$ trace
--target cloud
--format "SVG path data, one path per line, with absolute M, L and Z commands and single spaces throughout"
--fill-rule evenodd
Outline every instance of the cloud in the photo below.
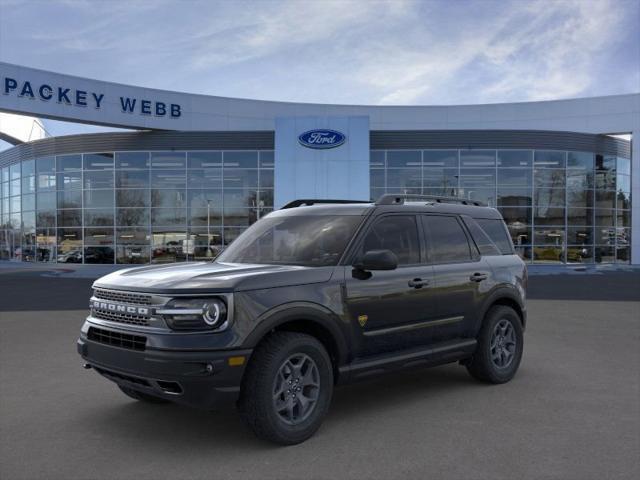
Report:
M 335 0 L 312 2 L 289 1 L 275 4 L 271 2 L 253 4 L 258 11 L 251 10 L 251 14 L 247 16 L 245 12 L 233 19 L 232 25 L 222 29 L 216 22 L 195 38 L 193 44 L 199 44 L 192 59 L 193 65 L 199 69 L 216 67 L 266 57 L 280 52 L 293 50 L 303 46 L 312 46 L 306 61 L 323 56 L 326 45 L 348 32 L 365 26 L 387 15 L 395 16 L 403 14 L 408 3 L 403 0 L 382 0 L 366 2 L 360 1 Z M 223 36 L 227 48 L 222 49 L 216 48 Z
M 624 12 L 611 2 L 601 0 L 596 2 L 578 1 L 559 2 L 550 9 L 548 4 L 539 2 L 530 5 L 525 15 L 514 15 L 525 28 L 520 28 L 511 36 L 508 31 L 493 40 L 483 55 L 495 73 L 495 81 L 481 90 L 483 96 L 493 102 L 520 96 L 527 100 L 539 100 L 577 96 L 588 90 L 596 77 L 592 68 L 598 54 L 616 41 L 616 29 L 624 18 Z
M 310 1 L 172 1 L 98 2 L 88 1 L 40 2 L 0 0 L 0 60 L 113 81 L 217 95 L 325 103 L 420 104 L 476 103 L 536 100 L 638 91 L 640 83 L 640 40 L 637 26 L 640 14 L 640 4 L 637 0 L 485 1 L 340 0 Z
M 495 21 L 481 29 L 472 27 L 469 35 L 460 35 L 453 44 L 441 43 L 437 49 L 409 49 L 393 44 L 388 55 L 393 58 L 389 69 L 397 73 L 382 83 L 368 72 L 369 64 L 361 68 L 361 80 L 374 86 L 382 86 L 385 91 L 380 98 L 380 104 L 405 103 L 445 103 L 459 98 L 470 103 L 497 102 L 515 100 L 522 101 L 572 97 L 588 91 L 597 78 L 593 69 L 596 56 L 616 42 L 618 30 L 625 17 L 624 9 L 617 8 L 613 2 L 601 1 L 594 2 L 566 0 L 562 2 L 518 2 L 501 11 Z M 428 38 L 427 29 L 423 37 Z

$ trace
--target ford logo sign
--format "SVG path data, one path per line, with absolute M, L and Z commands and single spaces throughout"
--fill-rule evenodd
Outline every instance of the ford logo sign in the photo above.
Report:
M 308 148 L 319 149 L 325 149 L 334 148 L 344 144 L 346 140 L 346 136 L 340 132 L 328 129 L 315 129 L 302 133 L 298 138 L 300 144 Z

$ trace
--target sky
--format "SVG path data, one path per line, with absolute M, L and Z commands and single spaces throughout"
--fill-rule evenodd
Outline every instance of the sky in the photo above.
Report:
M 521 0 L 369 1 L 326 0 L 288 1 L 106 0 L 102 1 L 0 0 L 0 61 L 91 78 L 156 88 L 222 96 L 298 102 L 387 105 L 443 105 L 533 101 L 640 92 L 640 0 Z M 107 129 L 46 121 L 47 130 L 54 135 Z

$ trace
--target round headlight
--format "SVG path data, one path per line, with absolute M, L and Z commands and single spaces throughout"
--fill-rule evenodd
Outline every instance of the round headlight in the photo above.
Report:
M 226 305 L 222 299 L 216 298 L 187 298 L 185 299 L 174 299 L 167 303 L 164 308 L 156 310 L 156 313 L 162 315 L 169 327 L 175 330 L 203 330 L 221 327 L 225 322 L 227 318 L 227 312 Z
M 204 304 L 203 311 L 203 318 L 206 324 L 210 326 L 216 326 L 222 323 L 226 315 L 226 309 L 223 302 L 217 300 Z

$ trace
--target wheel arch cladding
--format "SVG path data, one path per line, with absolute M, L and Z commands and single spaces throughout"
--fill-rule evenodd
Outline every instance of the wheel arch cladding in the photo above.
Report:
M 254 348 L 273 332 L 278 331 L 288 331 L 308 334 L 317 339 L 325 348 L 332 362 L 335 374 L 337 377 L 338 367 L 347 362 L 347 354 L 348 350 L 345 336 L 339 325 L 340 320 L 332 313 L 323 311 L 319 307 L 295 306 L 295 307 L 279 309 L 260 320 L 257 327 L 248 337 L 246 343 L 250 348 Z
M 508 296 L 499 296 L 496 298 L 492 299 L 488 306 L 484 311 L 483 319 L 491 308 L 495 306 L 504 306 L 512 308 L 515 311 L 519 318 L 524 331 L 526 325 L 526 321 L 522 307 L 520 303 L 510 295 Z

